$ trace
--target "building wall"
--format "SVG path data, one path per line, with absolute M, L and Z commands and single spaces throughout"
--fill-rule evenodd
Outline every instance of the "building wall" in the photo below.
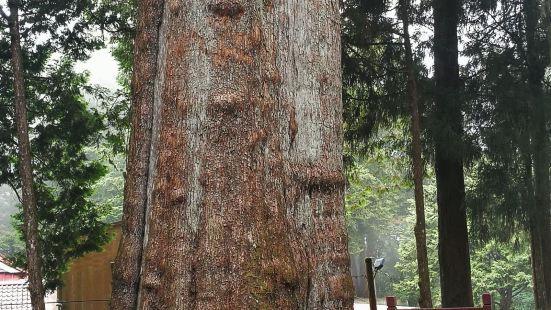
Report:
M 16 281 L 24 278 L 26 276 L 22 273 L 15 274 L 13 273 L 0 273 L 0 282 L 9 281 Z
M 111 264 L 114 260 L 117 252 L 121 234 L 121 230 L 120 225 L 116 224 L 112 229 L 114 236 L 112 241 L 106 246 L 102 252 L 98 252 L 90 253 L 76 260 L 72 263 L 69 271 L 64 276 L 64 286 L 58 290 L 58 299 L 62 305 L 61 309 L 66 310 L 108 310 L 111 293 L 111 282 L 112 278 L 111 269 Z

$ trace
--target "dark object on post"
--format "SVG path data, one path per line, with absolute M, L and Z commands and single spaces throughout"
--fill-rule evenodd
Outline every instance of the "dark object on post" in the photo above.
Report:
M 376 272 L 380 270 L 384 267 L 384 264 L 385 258 L 380 258 L 376 259 L 373 266 Z
M 442 308 L 416 308 L 414 309 L 421 310 L 492 310 L 492 306 L 491 295 L 488 293 L 486 293 L 482 295 L 482 300 L 483 306 L 479 307 L 462 307 Z M 396 297 L 392 296 L 390 296 L 386 297 L 387 310 L 397 310 L 397 301 Z
M 368 289 L 368 295 L 370 307 L 370 310 L 377 310 L 377 305 L 375 291 L 374 279 L 373 262 L 373 258 L 369 257 L 365 259 L 366 270 L 366 274 Z M 382 269 L 382 264 L 381 267 Z

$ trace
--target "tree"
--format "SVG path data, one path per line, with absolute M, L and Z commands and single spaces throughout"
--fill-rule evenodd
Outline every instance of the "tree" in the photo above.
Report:
M 431 288 L 434 305 L 441 305 L 439 265 L 438 260 L 438 223 L 436 195 L 436 186 L 434 178 L 434 172 L 429 171 L 429 177 L 425 178 L 424 191 L 426 214 L 427 253 Z M 394 292 L 399 299 L 412 306 L 417 305 L 419 296 L 418 287 L 419 276 L 417 271 L 417 256 L 416 239 L 410 233 L 399 236 L 400 242 L 398 251 L 399 255 L 399 259 L 396 265 L 399 275 L 398 279 L 393 284 Z M 402 221 L 407 226 L 414 227 L 416 223 L 416 218 L 415 205 L 413 201 L 408 208 L 406 215 Z
M 402 43 L 397 40 L 395 34 L 398 30 L 394 29 L 395 21 L 384 13 L 391 10 L 388 3 L 381 1 L 368 1 L 352 0 L 344 2 L 341 16 L 342 24 L 342 39 L 343 91 L 345 138 L 353 152 L 362 155 L 368 154 L 374 146 L 370 139 L 381 129 L 385 129 L 408 114 L 406 95 L 407 78 L 404 71 L 404 59 Z
M 506 310 L 517 309 L 515 306 L 521 305 L 524 301 L 519 298 L 523 293 L 530 291 L 531 279 L 529 248 L 525 242 L 528 238 L 522 236 L 518 236 L 521 241 L 517 243 L 516 250 L 514 245 L 501 244 L 495 241 L 488 242 L 487 244 L 475 250 L 472 257 L 473 264 L 472 265 L 474 283 L 473 289 L 477 297 L 486 292 L 490 292 L 494 296 L 494 303 L 499 307 L 498 310 Z M 520 309 L 532 309 L 534 306 L 532 302 L 528 301 L 528 308 L 517 308 Z
M 424 168 L 422 157 L 423 146 L 421 142 L 422 133 L 420 124 L 422 115 L 418 105 L 423 99 L 423 92 L 418 86 L 423 67 L 415 57 L 424 51 L 420 47 L 418 52 L 413 50 L 409 30 L 412 21 L 424 23 L 425 8 L 422 3 L 416 3 L 414 8 L 409 1 L 400 1 L 396 9 L 391 3 L 382 1 L 347 1 L 342 15 L 344 21 L 343 36 L 344 46 L 343 50 L 345 97 L 345 132 L 349 142 L 355 152 L 373 154 L 374 136 L 379 129 L 391 127 L 406 117 L 411 118 L 411 151 L 410 156 L 416 191 L 416 201 L 418 208 L 418 224 L 415 229 L 418 245 L 418 270 L 421 276 L 418 283 L 420 290 L 420 307 L 431 307 L 430 279 L 428 273 L 428 265 L 426 251 L 426 241 L 424 224 L 423 187 L 422 183 Z M 418 39 L 417 46 L 423 46 L 422 42 Z M 399 24 L 393 16 L 398 16 Z M 395 38 L 401 38 L 402 42 Z
M 422 157 L 421 126 L 420 121 L 418 84 L 414 58 L 409 30 L 410 24 L 411 4 L 409 0 L 402 0 L 400 3 L 399 15 L 403 26 L 403 36 L 405 52 L 407 77 L 408 81 L 407 90 L 407 97 L 410 105 L 411 117 L 411 133 L 412 141 L 411 156 L 415 193 L 416 217 L 415 233 L 417 256 L 417 266 L 419 277 L 419 306 L 425 308 L 432 308 L 432 299 L 427 249 L 425 217 L 424 194 L 423 183 L 424 165 Z
M 495 308 L 500 310 L 519 309 L 534 309 L 534 302 L 532 296 L 529 296 L 531 281 L 529 238 L 525 233 L 519 233 L 514 237 L 513 242 L 504 243 L 493 240 L 486 243 L 471 243 L 472 254 L 471 262 L 474 296 L 478 297 L 487 291 L 492 294 Z M 416 261 L 415 241 L 410 234 L 404 234 L 400 236 L 399 261 L 396 266 L 401 275 L 399 280 L 394 283 L 395 294 L 403 301 L 409 301 L 411 305 L 416 303 L 417 291 L 415 267 Z M 436 289 L 439 285 L 439 277 L 437 257 L 438 253 L 437 248 L 438 232 L 436 210 L 436 187 L 433 181 L 428 181 L 425 187 L 427 200 L 427 225 L 429 264 L 431 279 L 431 285 Z M 410 226 L 414 226 L 415 218 L 413 205 L 409 210 L 409 215 L 403 221 Z M 439 305 L 440 301 L 439 294 L 435 294 L 434 302 Z M 476 183 L 477 179 L 471 179 L 469 183 Z
M 471 15 L 479 17 L 472 22 L 473 31 L 469 36 L 470 42 L 466 50 L 471 59 L 468 69 L 473 78 L 468 80 L 469 93 L 477 94 L 471 98 L 474 124 L 483 146 L 483 156 L 477 164 L 479 184 L 472 194 L 473 218 L 473 228 L 479 232 L 481 239 L 487 241 L 491 238 L 504 242 L 515 236 L 521 228 L 528 231 L 531 238 L 533 285 L 537 309 L 547 309 L 549 290 L 547 283 L 549 264 L 548 256 L 551 233 L 549 229 L 548 168 L 549 148 L 546 142 L 550 137 L 543 129 L 548 121 L 545 115 L 548 108 L 548 102 L 544 98 L 547 91 L 544 86 L 547 82 L 544 73 L 548 63 L 547 40 L 542 34 L 538 7 L 540 2 L 520 1 L 473 5 Z
M 547 131 L 548 121 L 546 117 L 547 110 L 543 95 L 543 82 L 545 70 L 549 63 L 548 54 L 538 47 L 538 24 L 540 19 L 539 12 L 539 2 L 535 0 L 525 0 L 523 4 L 526 25 L 526 50 L 528 85 L 530 92 L 529 100 L 531 111 L 531 129 L 530 134 L 532 142 L 533 154 L 534 184 L 534 203 L 531 218 L 533 230 L 532 237 L 535 243 L 533 247 L 533 259 L 536 264 L 541 266 L 540 273 L 534 273 L 537 285 L 542 286 L 540 291 L 545 293 L 538 304 L 542 308 L 549 308 L 551 304 L 551 264 L 547 261 L 551 254 L 551 213 L 549 167 L 550 163 L 549 135 Z M 538 276 L 543 278 L 538 280 Z
M 106 226 L 102 221 L 102 211 L 89 200 L 93 183 L 106 171 L 98 161 L 88 160 L 83 148 L 97 141 L 103 127 L 101 114 L 89 110 L 83 94 L 87 88 L 86 75 L 73 73 L 73 61 L 85 59 L 88 51 L 101 45 L 96 36 L 91 35 L 95 27 L 86 18 L 93 8 L 89 1 L 8 1 L 9 13 L 0 8 L 1 19 L 0 26 L 11 30 L 11 37 L 4 31 L 0 33 L 0 46 L 12 46 L 11 52 L 0 53 L 0 111 L 0 144 L 2 169 L 0 173 L 0 184 L 8 184 L 16 194 L 22 188 L 24 197 L 29 190 L 29 180 L 33 181 L 32 190 L 35 195 L 34 219 L 28 216 L 19 216 L 18 228 L 27 234 L 26 241 L 35 245 L 26 248 L 36 250 L 34 254 L 26 256 L 15 252 L 12 258 L 17 265 L 33 272 L 31 288 L 33 305 L 39 308 L 45 290 L 55 289 L 60 282 L 61 275 L 71 259 L 89 251 L 98 250 L 107 241 Z M 17 158 L 16 132 L 13 120 L 17 118 L 20 133 L 27 129 L 28 148 L 25 158 Z M 24 177 L 14 171 L 24 165 L 26 170 Z M 14 101 L 18 103 L 17 111 L 10 107 Z M 29 202 L 22 199 L 24 209 L 28 209 Z M 38 229 L 34 232 L 28 228 L 30 223 Z M 21 133 L 18 139 L 20 143 L 26 139 Z M 63 57 L 55 57 L 54 52 L 61 52 Z M 42 266 L 35 263 L 38 259 L 42 259 Z M 7 64 L 11 61 L 13 65 L 10 71 Z
M 458 52 L 458 35 L 457 31 L 462 4 L 459 0 L 450 1 L 436 0 L 433 2 L 434 24 L 434 69 L 435 91 L 435 108 L 432 126 L 432 136 L 434 140 L 435 152 L 435 170 L 437 182 L 439 233 L 439 256 L 442 303 L 444 307 L 465 306 L 473 306 L 467 222 L 466 216 L 463 156 L 465 148 L 463 144 L 462 99 L 462 83 L 459 75 Z
M 23 56 L 21 48 L 21 41 L 19 19 L 19 7 L 16 2 L 12 1 L 8 4 L 9 10 L 9 16 L 5 15 L 3 10 L 0 6 L 0 12 L 4 13 L 3 16 L 9 25 L 11 41 L 11 58 L 12 68 L 14 75 L 14 84 L 15 98 L 14 103 L 15 111 L 16 135 L 18 143 L 19 153 L 19 171 L 22 187 L 22 201 L 24 217 L 24 231 L 26 243 L 27 263 L 27 269 L 29 277 L 29 288 L 32 307 L 37 310 L 44 310 L 45 306 L 43 297 L 44 293 L 42 278 L 42 260 L 40 256 L 40 245 L 38 241 L 38 217 L 37 202 L 33 177 L 33 170 L 31 162 L 31 152 L 29 138 L 27 118 L 27 102 L 25 92 L 25 87 L 23 61 Z
M 114 270 L 112 309 L 215 308 L 222 303 L 229 308 L 302 308 L 351 309 L 353 296 L 349 272 L 343 211 L 344 185 L 341 126 L 338 2 L 215 2 L 193 1 L 189 3 L 143 0 L 139 4 L 134 64 L 132 125 L 125 191 L 123 235 Z
M 403 128 L 398 127 L 383 131 L 372 138 L 372 142 L 378 141 L 380 147 L 371 152 L 368 158 L 356 157 L 354 166 L 348 168 L 349 179 L 346 191 L 345 203 L 349 242 L 349 250 L 351 257 L 351 268 L 356 295 L 364 298 L 368 295 L 365 278 L 365 257 L 385 257 L 384 271 L 375 278 L 375 282 L 378 296 L 394 295 L 394 291 L 391 287 L 398 277 L 397 270 L 393 267 L 398 261 L 398 246 L 405 235 L 411 234 L 411 229 L 402 225 L 411 204 L 412 191 L 410 182 L 405 175 L 404 168 L 408 163 L 406 150 L 397 151 L 395 147 L 390 147 L 394 138 L 403 135 Z

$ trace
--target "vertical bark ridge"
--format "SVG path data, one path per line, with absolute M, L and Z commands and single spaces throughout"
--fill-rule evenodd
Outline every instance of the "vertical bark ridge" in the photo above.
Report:
M 142 260 L 142 247 L 144 236 L 145 217 L 147 202 L 147 191 L 149 176 L 149 162 L 151 150 L 152 119 L 155 81 L 157 74 L 157 64 L 159 28 L 162 20 L 164 1 L 152 0 L 140 0 L 139 5 L 139 21 L 137 27 L 137 35 L 135 41 L 135 64 L 132 85 L 133 96 L 132 117 L 132 130 L 130 139 L 124 197 L 124 210 L 122 228 L 123 232 L 113 272 L 113 286 L 111 308 L 119 310 L 136 309 L 139 291 Z
M 150 223 L 151 204 L 156 173 L 156 166 L 159 159 L 159 151 L 158 146 L 160 142 L 161 112 L 164 107 L 164 98 L 162 98 L 162 93 L 165 86 L 167 61 L 167 30 L 170 17 L 168 13 L 167 6 L 170 1 L 165 1 L 161 10 L 162 14 L 158 30 L 157 46 L 156 72 L 153 89 L 153 93 L 150 147 L 148 160 L 149 164 L 148 169 L 148 175 L 146 185 L 146 197 L 144 214 L 144 227 L 142 245 L 142 257 L 148 244 Z M 148 277 L 141 277 L 138 285 L 137 308 L 142 308 L 142 296 L 144 281 L 147 284 Z M 146 274 L 144 270 L 147 266 L 142 258 L 139 275 Z M 146 310 L 149 307 L 145 306 Z

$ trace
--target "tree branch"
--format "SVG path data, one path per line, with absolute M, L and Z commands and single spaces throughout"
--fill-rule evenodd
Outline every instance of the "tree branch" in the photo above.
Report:
M 11 181 L 7 180 L 7 183 L 9 187 L 13 190 L 17 197 L 19 202 L 22 204 L 23 202 L 21 197 L 18 192 L 16 187 L 15 186 Z
M 0 16 L 6 20 L 6 23 L 9 23 L 9 17 L 4 11 L 3 7 L 0 4 Z M 1 24 L 4 25 L 8 25 L 6 24 Z

